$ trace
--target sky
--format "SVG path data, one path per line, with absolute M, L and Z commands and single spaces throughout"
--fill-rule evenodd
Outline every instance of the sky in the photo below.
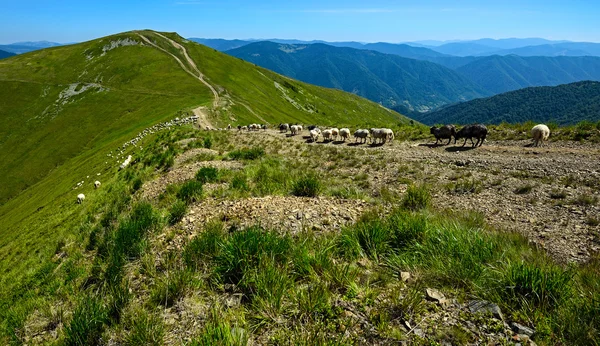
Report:
M 483 38 L 536 37 L 557 40 L 600 42 L 600 1 L 596 0 L 518 0 L 482 1 L 466 0 L 444 1 L 439 0 L 403 1 L 375 0 L 362 1 L 354 0 L 251 1 L 237 0 L 106 0 L 102 1 L 90 0 L 0 0 L 0 44 L 24 41 L 48 41 L 64 43 L 85 41 L 121 32 L 138 29 L 176 32 L 185 37 L 240 39 L 278 38 L 308 40 L 376 42 L 404 42 L 424 40 L 465 40 Z

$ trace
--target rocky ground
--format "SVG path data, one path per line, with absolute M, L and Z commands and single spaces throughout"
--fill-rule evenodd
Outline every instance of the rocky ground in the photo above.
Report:
M 235 146 L 262 146 L 290 156 L 305 151 L 300 159 L 317 163 L 324 175 L 339 176 L 352 179 L 363 174 L 365 181 L 361 186 L 367 194 L 377 198 L 384 191 L 400 195 L 410 183 L 427 182 L 432 188 L 435 207 L 459 210 L 472 210 L 482 213 L 490 225 L 499 229 L 515 231 L 523 234 L 561 261 L 585 261 L 591 253 L 600 250 L 600 211 L 598 201 L 600 190 L 600 145 L 588 143 L 566 142 L 551 142 L 540 148 L 529 148 L 530 141 L 487 141 L 482 147 L 474 148 L 458 145 L 438 146 L 425 142 L 396 142 L 382 146 L 358 145 L 350 142 L 312 143 L 301 135 L 290 137 L 273 130 L 254 132 L 240 132 L 232 129 Z M 285 196 L 276 196 L 232 201 L 205 200 L 194 206 L 185 220 L 185 228 L 216 217 L 245 225 L 256 222 L 271 226 L 281 226 L 295 230 L 304 227 L 319 229 L 336 230 L 348 221 L 352 221 L 371 204 L 363 200 L 347 200 L 328 197 L 309 199 Z M 207 149 L 194 149 L 178 160 L 177 167 L 157 181 L 145 184 L 144 193 L 147 197 L 157 196 L 168 183 L 179 182 L 192 178 L 201 165 L 239 169 L 241 163 L 228 161 L 188 162 L 196 153 Z M 359 162 L 346 165 L 331 158 L 333 149 L 348 151 L 341 160 Z M 323 149 L 330 151 L 324 161 Z
M 277 131 L 241 132 L 232 129 L 228 145 L 233 148 L 262 146 L 268 152 L 303 162 L 331 181 L 363 191 L 358 198 L 343 198 L 327 195 L 311 198 L 282 195 L 236 198 L 221 197 L 211 192 L 226 188 L 227 183 L 205 184 L 205 198 L 191 206 L 184 219 L 153 239 L 154 257 L 158 264 L 165 253 L 180 251 L 209 221 L 218 220 L 229 226 L 241 227 L 259 224 L 266 227 L 294 233 L 306 230 L 317 232 L 339 232 L 345 225 L 356 222 L 365 211 L 375 208 L 384 213 L 390 210 L 411 183 L 427 183 L 432 189 L 433 207 L 442 210 L 473 211 L 483 216 L 490 226 L 499 230 L 520 232 L 560 262 L 585 262 L 591 254 L 600 250 L 600 213 L 598 199 L 600 191 L 600 145 L 570 142 L 552 142 L 541 148 L 528 147 L 529 141 L 487 141 L 482 147 L 436 146 L 426 141 L 415 142 L 397 141 L 380 146 L 339 142 L 313 143 L 301 135 L 290 137 Z M 422 287 L 417 293 L 422 301 L 423 318 L 411 325 L 400 318 L 394 321 L 410 342 L 426 344 L 433 334 L 443 345 L 458 344 L 535 344 L 529 339 L 535 331 L 504 319 L 498 306 L 463 297 L 460 302 L 452 296 L 454 292 L 442 292 Z M 215 300 L 232 311 L 240 307 L 240 296 L 226 291 L 219 297 L 188 296 L 162 312 L 167 326 L 172 332 L 166 337 L 173 342 L 189 341 L 195 328 L 206 320 L 207 306 L 215 306 Z M 141 195 L 152 200 L 166 191 L 168 185 L 192 179 L 200 167 L 210 166 L 232 170 L 244 169 L 244 162 L 226 160 L 224 153 L 206 149 L 192 149 L 177 158 L 173 168 L 153 181 L 144 184 Z M 377 334 L 370 312 L 341 299 L 338 308 L 342 309 L 349 329 L 336 332 L 368 344 L 389 344 Z M 378 297 L 391 303 L 411 295 L 399 282 L 400 288 L 391 288 L 395 297 Z M 268 344 L 268 334 L 263 339 L 249 340 L 254 344 Z M 405 280 L 412 280 L 411 273 L 406 273 Z M 194 160 L 201 155 L 204 161 Z

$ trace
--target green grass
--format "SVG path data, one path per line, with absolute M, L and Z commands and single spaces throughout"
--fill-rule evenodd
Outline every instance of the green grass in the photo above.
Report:
M 188 204 L 199 201 L 202 196 L 203 192 L 203 185 L 201 181 L 191 180 L 186 182 L 182 185 L 177 193 L 177 198 L 183 201 Z
M 202 167 L 196 174 L 196 180 L 197 180 L 204 184 L 207 183 L 212 183 L 217 181 L 219 174 L 218 169 L 214 167 Z
M 297 180 L 293 182 L 292 189 L 292 193 L 294 196 L 307 197 L 315 197 L 319 194 L 322 189 L 321 183 L 318 177 L 314 175 L 306 175 L 301 177 Z
M 255 160 L 265 155 L 265 152 L 263 148 L 242 148 L 244 149 L 240 149 L 230 152 L 228 155 L 231 159 L 236 160 Z
M 422 209 L 428 207 L 431 201 L 431 194 L 428 185 L 409 185 L 405 194 L 402 200 L 402 206 L 407 209 L 411 210 L 415 210 Z
M 146 128 L 159 122 L 189 115 L 194 107 L 206 106 L 209 119 L 215 126 L 224 127 L 233 115 L 240 123 L 263 122 L 253 114 L 260 114 L 273 124 L 281 121 L 331 124 L 365 122 L 364 115 L 369 114 L 368 122 L 374 125 L 409 123 L 407 119 L 374 103 L 341 91 L 321 88 L 290 80 L 296 86 L 303 103 L 313 105 L 320 113 L 298 109 L 286 100 L 274 86 L 275 81 L 283 82 L 281 76 L 197 44 L 185 41 L 175 33 L 168 36 L 184 44 L 207 80 L 225 90 L 222 94 L 225 104 L 230 96 L 235 103 L 226 109 L 210 110 L 213 96 L 209 89 L 184 71 L 170 55 L 149 46 L 128 46 L 116 48 L 102 55 L 102 48 L 114 41 L 127 38 L 141 41 L 136 33 L 128 32 L 82 43 L 37 51 L 5 59 L 0 64 L 0 96 L 5 101 L 0 107 L 0 161 L 0 221 L 3 236 L 0 242 L 0 258 L 11 258 L 0 263 L 0 285 L 8 292 L 27 275 L 36 270 L 49 257 L 57 240 L 74 234 L 90 201 L 100 198 L 117 171 L 116 153 L 121 146 Z M 144 149 L 129 147 L 124 153 L 145 164 L 149 161 L 159 169 L 171 169 L 178 149 L 169 145 L 147 157 L 146 145 L 152 142 L 147 138 L 141 143 Z M 90 89 L 62 104 L 56 102 L 60 93 L 75 83 L 99 83 L 105 90 Z M 187 65 L 182 53 L 149 30 L 141 33 L 175 54 Z M 219 134 L 212 133 L 202 139 L 202 146 L 213 147 L 219 145 Z M 75 205 L 75 195 L 82 192 L 87 196 L 85 205 Z M 91 183 L 98 178 L 103 184 L 99 190 L 94 190 Z M 84 179 L 83 187 L 73 191 L 74 185 Z M 134 183 L 135 190 L 141 187 L 141 178 Z

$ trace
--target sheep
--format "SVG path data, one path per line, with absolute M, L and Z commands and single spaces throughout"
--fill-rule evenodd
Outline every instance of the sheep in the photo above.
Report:
M 291 135 L 297 135 L 298 133 L 298 126 L 296 125 L 291 125 L 290 128 Z
M 339 129 L 337 128 L 332 128 L 331 131 L 331 135 L 334 140 L 338 140 L 337 139 L 339 135 Z
M 366 143 L 367 139 L 368 137 L 369 139 L 369 130 L 363 129 L 358 129 L 354 134 L 355 139 L 355 143 L 358 139 L 361 139 L 361 143 Z
M 208 131 L 210 130 L 210 127 L 209 126 L 205 126 L 205 130 Z
M 455 136 L 455 140 L 462 138 L 466 139 L 465 140 L 462 146 L 466 144 L 467 139 L 470 139 L 473 147 L 480 146 L 482 145 L 487 135 L 488 130 L 485 125 L 481 124 L 471 124 L 473 125 L 468 125 L 464 127 L 457 132 Z M 477 142 L 475 144 L 471 138 L 477 138 Z
M 130 164 L 132 157 L 131 155 L 128 155 L 127 159 L 120 165 L 120 169 L 124 169 L 125 168 Z
M 345 143 L 346 139 L 350 136 L 350 130 L 347 128 L 341 128 L 339 132 L 340 136 L 343 140 Z
M 327 130 L 322 131 L 323 140 L 325 143 L 326 139 L 327 141 L 331 141 L 332 133 L 331 129 L 327 129 Z
M 383 128 L 371 128 L 370 131 L 372 138 L 372 142 L 377 145 L 377 139 L 381 140 L 380 141 L 380 144 L 384 144 L 386 140 L 388 135 L 384 130 Z
M 227 130 L 231 130 L 232 128 L 231 124 L 228 124 L 227 129 Z
M 310 125 L 306 128 L 310 131 L 317 128 L 317 125 Z
M 241 130 L 245 131 L 248 130 L 248 127 L 246 126 L 242 126 L 241 129 Z
M 434 135 L 436 139 L 436 143 L 435 144 L 437 145 L 439 140 L 444 139 L 448 139 L 448 141 L 445 145 L 451 144 L 450 143 L 453 137 L 455 137 L 454 142 L 455 144 L 456 142 L 456 129 L 454 125 L 445 125 L 439 128 L 434 126 L 433 125 L 430 129 L 430 133 Z
M 86 196 L 82 193 L 80 194 L 78 194 L 77 197 L 77 203 L 80 204 L 84 201 L 85 197 Z
M 289 129 L 289 124 L 285 123 L 287 124 L 280 124 L 279 127 L 280 132 L 286 133 Z
M 264 131 L 266 131 L 268 127 L 266 124 L 264 124 L 261 126 Z
M 317 141 L 320 134 L 321 134 L 319 130 L 317 129 L 313 129 L 309 131 L 309 134 L 312 142 L 316 142 Z
M 385 138 L 384 143 L 387 142 L 388 139 L 390 142 L 391 143 L 394 139 L 395 138 L 393 130 L 392 130 L 388 128 L 384 128 L 383 131 L 385 135 Z
M 533 146 L 537 147 L 538 146 L 543 146 L 543 142 L 547 140 L 550 134 L 550 130 L 547 125 L 541 124 L 537 124 L 539 125 L 534 126 L 531 131 L 533 139 Z
M 239 132 L 240 131 L 242 130 L 242 126 L 240 125 L 237 126 Z
M 303 126 L 301 125 L 296 125 L 298 130 L 298 134 L 299 133 L 303 131 Z
M 95 181 L 94 184 L 94 186 L 96 189 L 100 187 L 101 183 L 99 181 Z

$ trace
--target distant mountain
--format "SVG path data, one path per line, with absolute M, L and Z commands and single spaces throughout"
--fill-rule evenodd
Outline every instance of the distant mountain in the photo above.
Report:
M 368 50 L 335 47 L 323 44 L 288 45 L 269 42 L 258 42 L 227 51 L 227 53 L 293 78 L 322 86 L 345 90 L 364 97 L 388 107 L 403 105 L 410 110 L 426 111 L 450 103 L 491 95 L 457 72 L 437 64 Z
M 5 45 L 0 45 L 0 50 L 12 53 L 19 54 L 37 50 L 52 47 L 61 46 L 64 44 L 54 42 L 44 41 L 39 41 L 35 42 L 19 42 L 11 44 Z
M 489 124 L 497 124 L 503 122 L 512 123 L 530 121 L 540 123 L 555 122 L 562 125 L 574 124 L 584 120 L 600 121 L 600 82 L 584 81 L 551 87 L 532 87 L 509 92 L 487 98 L 477 99 L 466 102 L 448 106 L 416 117 L 416 119 L 427 124 L 445 123 L 464 124 L 479 122 Z
M 554 44 L 567 42 L 569 41 L 557 41 L 549 40 L 541 38 L 516 38 L 496 39 L 484 38 L 476 40 L 468 41 L 466 42 L 470 43 L 474 43 L 494 48 L 501 49 L 511 49 L 529 46 L 533 46 L 549 44 Z
M 532 86 L 553 86 L 585 80 L 600 80 L 600 57 L 521 57 L 513 55 L 509 56 L 492 56 L 479 58 L 455 69 L 468 78 L 493 94 L 497 94 Z
M 458 56 L 463 57 L 468 56 L 487 55 L 492 53 L 498 51 L 498 48 L 492 47 L 485 45 L 477 43 L 471 42 L 456 42 L 454 43 L 449 43 L 436 47 L 432 47 L 431 49 L 444 54 Z
M 188 40 L 199 43 L 219 51 L 224 51 L 244 46 L 252 42 L 253 41 L 240 40 L 236 39 L 232 40 L 220 39 L 191 38 L 188 38 Z
M 6 58 L 12 56 L 16 55 L 15 54 L 10 52 L 5 52 L 7 51 L 0 50 L 0 59 Z
M 600 56 L 600 43 L 570 42 L 565 43 L 551 44 L 521 47 L 497 51 L 495 54 L 502 55 L 508 55 L 512 54 L 522 56 Z

